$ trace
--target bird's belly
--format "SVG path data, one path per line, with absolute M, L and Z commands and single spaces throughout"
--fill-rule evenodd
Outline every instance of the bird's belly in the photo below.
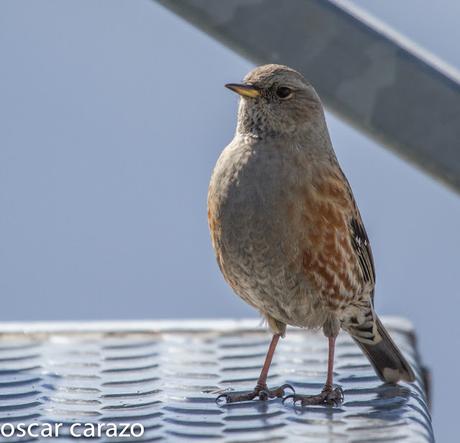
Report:
M 304 164 L 301 156 L 293 163 L 285 159 L 287 155 L 298 155 L 298 151 L 266 146 L 260 149 L 231 146 L 224 151 L 217 164 L 211 180 L 208 198 L 208 212 L 211 235 L 218 262 L 224 276 L 237 294 L 254 307 L 284 323 L 305 327 L 317 327 L 323 324 L 325 313 L 317 292 L 311 287 L 303 269 L 303 257 L 307 225 L 299 220 L 301 212 L 297 197 L 304 198 L 302 192 L 305 175 L 308 171 L 308 164 Z
M 241 199 L 236 204 L 234 199 L 231 205 L 221 207 L 218 232 L 216 232 L 214 241 L 221 269 L 228 282 L 239 296 L 262 312 L 284 323 L 302 327 L 314 328 L 323 325 L 326 314 L 319 297 L 309 286 L 302 269 L 302 253 L 296 233 L 288 228 L 285 216 L 285 209 L 278 198 L 275 206 L 269 195 L 247 195 L 248 201 Z

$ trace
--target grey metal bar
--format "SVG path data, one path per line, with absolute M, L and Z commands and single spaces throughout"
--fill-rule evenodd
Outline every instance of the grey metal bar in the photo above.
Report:
M 328 0 L 228 0 L 221 2 L 210 0 L 157 0 L 162 4 L 255 63 L 283 63 L 298 69 L 313 83 L 328 108 L 360 129 L 460 192 L 460 76 L 452 69 L 445 69 L 432 57 L 406 43 L 402 37 L 380 25 L 352 6 Z

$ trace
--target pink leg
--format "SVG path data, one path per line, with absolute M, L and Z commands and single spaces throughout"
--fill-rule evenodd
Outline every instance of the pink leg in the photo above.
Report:
M 276 334 L 272 337 L 262 369 L 257 382 L 256 386 L 253 391 L 244 393 L 227 393 L 219 395 L 216 400 L 217 401 L 222 398 L 225 398 L 226 402 L 229 403 L 252 400 L 257 397 L 261 400 L 266 400 L 270 398 L 283 397 L 285 389 L 290 388 L 293 392 L 294 390 L 291 385 L 286 384 L 271 390 L 267 388 L 267 380 L 268 374 L 280 335 Z
M 266 383 L 270 366 L 271 366 L 272 361 L 280 336 L 279 334 L 274 334 L 270 343 L 264 363 L 256 386 L 260 386 L 262 389 L 266 388 Z
M 328 364 L 327 377 L 326 382 L 324 388 L 326 390 L 332 390 L 333 386 L 333 375 L 334 359 L 335 345 L 336 337 L 328 337 Z
M 328 337 L 328 362 L 326 382 L 320 394 L 316 395 L 305 395 L 295 394 L 284 397 L 283 402 L 292 397 L 294 404 L 299 401 L 302 406 L 319 405 L 339 405 L 343 400 L 343 390 L 339 387 L 334 389 L 333 384 L 333 375 L 334 359 L 335 343 L 336 337 Z

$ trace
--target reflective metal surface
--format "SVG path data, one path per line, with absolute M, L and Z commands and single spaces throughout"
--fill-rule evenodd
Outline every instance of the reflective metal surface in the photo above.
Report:
M 339 407 L 295 407 L 278 399 L 220 406 L 215 403 L 216 394 L 232 388 L 242 390 L 254 387 L 270 338 L 267 332 L 255 322 L 209 321 L 187 321 L 122 323 L 15 325 L 0 325 L 0 393 L 0 423 L 64 423 L 58 439 L 37 439 L 33 441 L 68 441 L 69 425 L 75 422 L 112 423 L 141 422 L 146 430 L 141 439 L 101 438 L 96 441 L 146 441 L 295 442 L 427 442 L 434 441 L 420 363 L 410 325 L 401 319 L 391 319 L 386 321 L 393 336 L 413 364 L 418 376 L 416 384 L 384 385 L 377 378 L 364 356 L 345 333 L 338 338 L 335 382 L 343 387 L 346 401 Z M 277 349 L 268 384 L 291 383 L 300 393 L 317 393 L 324 381 L 327 361 L 327 340 L 320 334 L 291 329 Z M 18 437 L 0 441 L 27 441 Z

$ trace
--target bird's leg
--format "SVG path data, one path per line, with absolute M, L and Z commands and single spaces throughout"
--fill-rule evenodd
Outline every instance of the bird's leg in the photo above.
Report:
M 334 356 L 336 336 L 330 336 L 328 339 L 328 366 L 326 382 L 320 394 L 316 395 L 305 395 L 295 394 L 284 397 L 283 402 L 292 397 L 294 404 L 300 402 L 302 406 L 315 405 L 333 405 L 337 406 L 341 404 L 344 398 L 342 388 L 338 387 L 334 388 L 333 383 L 333 374 Z
M 285 384 L 274 389 L 269 389 L 267 386 L 267 379 L 269 370 L 273 357 L 274 353 L 280 337 L 280 334 L 274 334 L 273 336 L 259 377 L 256 386 L 253 391 L 242 393 L 225 393 L 218 396 L 216 402 L 223 398 L 229 403 L 245 401 L 251 400 L 257 398 L 261 400 L 267 400 L 270 398 L 283 397 L 285 389 L 290 389 L 294 392 L 294 388 L 289 384 Z
M 328 369 L 326 382 L 321 394 L 319 394 L 325 396 L 325 402 L 329 404 L 333 404 L 338 405 L 343 401 L 344 397 L 342 388 L 339 386 L 334 389 L 333 380 L 333 374 L 334 360 L 335 346 L 336 336 L 331 336 L 333 337 L 328 337 Z

